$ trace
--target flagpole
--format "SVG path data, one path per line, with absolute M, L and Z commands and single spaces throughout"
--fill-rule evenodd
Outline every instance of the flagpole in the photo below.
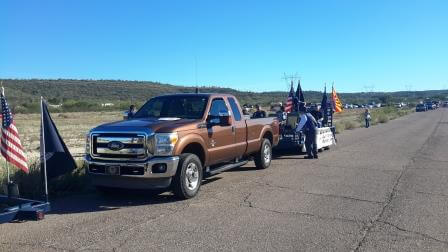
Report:
M 8 161 L 7 161 L 5 156 L 5 163 L 7 171 L 7 182 L 9 185 L 11 181 L 10 180 L 10 169 L 8 163 Z M 4 95 L 4 91 L 3 82 L 2 80 L 0 84 L 1 86 L 1 93 L 3 97 Z
M 47 173 L 46 166 L 46 161 L 45 152 L 46 154 L 45 145 L 45 136 L 43 118 L 43 97 L 41 95 L 41 137 L 42 147 L 41 145 L 42 150 L 41 150 L 43 155 L 41 158 L 43 159 L 43 163 L 42 161 L 43 166 L 41 169 L 43 168 L 44 172 L 44 182 L 45 198 L 46 202 L 49 202 L 48 191 Z

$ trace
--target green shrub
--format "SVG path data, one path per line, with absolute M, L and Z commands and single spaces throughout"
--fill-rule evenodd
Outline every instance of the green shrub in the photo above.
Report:
M 90 184 L 88 178 L 85 173 L 85 169 L 82 166 L 81 162 L 77 162 L 78 168 L 71 172 L 48 181 L 48 187 L 50 196 L 58 196 L 73 193 L 82 193 L 91 190 Z M 24 198 L 42 200 L 44 195 L 43 181 L 41 175 L 39 162 L 36 163 L 29 166 L 30 172 L 26 173 L 20 170 L 15 170 L 12 168 L 11 180 L 18 184 L 20 196 Z M 0 174 L 0 185 L 2 189 L 7 183 L 7 175 L 5 171 Z
M 345 126 L 345 129 L 349 130 L 357 128 L 359 125 L 358 123 L 357 125 L 355 121 L 347 120 L 342 122 L 344 123 Z
M 385 114 L 380 114 L 378 117 L 378 122 L 381 123 L 385 123 L 389 121 L 389 119 L 387 115 Z
M 336 122 L 335 123 L 335 132 L 338 134 L 342 133 L 345 129 L 345 124 L 342 122 L 338 122 L 340 121 Z

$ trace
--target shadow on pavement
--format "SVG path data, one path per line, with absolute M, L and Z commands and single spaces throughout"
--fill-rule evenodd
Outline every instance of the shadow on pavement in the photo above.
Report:
M 165 204 L 180 201 L 174 195 L 164 190 L 152 191 L 154 190 L 132 190 L 116 189 L 105 193 L 103 192 L 97 191 L 87 194 L 82 194 L 62 197 L 51 200 L 51 212 L 48 214 L 68 214 L 88 212 L 107 211 L 118 209 L 124 207 L 147 205 Z M 299 159 L 301 158 L 295 150 L 276 150 L 273 154 L 273 159 Z M 230 170 L 224 172 L 255 172 L 259 170 L 252 165 L 230 169 Z M 203 186 L 223 178 L 216 175 L 204 178 L 202 184 Z
M 296 150 L 298 149 L 282 149 L 280 150 L 274 150 L 272 154 L 273 155 L 273 159 L 301 159 L 304 157 L 301 157 L 307 153 L 300 153 Z
M 51 212 L 48 214 L 67 214 L 87 212 L 106 211 L 117 209 L 124 207 L 146 205 L 162 204 L 179 201 L 174 195 L 166 193 L 160 194 L 164 192 L 162 191 L 134 190 L 116 190 L 107 194 L 99 192 L 95 192 L 90 194 L 68 196 L 51 201 Z

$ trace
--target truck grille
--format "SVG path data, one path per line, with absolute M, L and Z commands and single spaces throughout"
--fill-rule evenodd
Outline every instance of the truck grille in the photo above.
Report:
M 91 136 L 91 153 L 92 157 L 100 159 L 115 160 L 133 160 L 146 159 L 149 155 L 147 151 L 146 144 L 147 135 L 143 134 L 133 133 L 92 133 Z

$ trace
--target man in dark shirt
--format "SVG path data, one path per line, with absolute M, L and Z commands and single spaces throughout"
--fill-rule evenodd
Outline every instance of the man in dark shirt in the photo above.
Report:
M 316 134 L 317 122 L 313 116 L 309 113 L 306 112 L 306 108 L 303 106 L 299 108 L 300 120 L 298 125 L 297 126 L 296 131 L 298 132 L 302 130 L 302 128 L 305 135 L 305 145 L 307 153 L 306 159 L 317 159 L 318 157 L 317 153 Z
M 255 105 L 256 111 L 253 113 L 252 118 L 265 118 L 266 116 L 266 112 L 261 110 L 260 109 L 259 105 L 257 105 L 259 104 Z
M 137 112 L 135 106 L 136 105 L 130 105 L 130 107 L 128 113 L 128 117 L 130 120 L 133 116 L 134 118 L 135 113 Z

